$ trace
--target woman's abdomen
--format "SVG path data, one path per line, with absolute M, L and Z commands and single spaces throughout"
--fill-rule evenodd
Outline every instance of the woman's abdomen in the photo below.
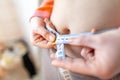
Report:
M 61 34 L 72 34 L 76 33 L 87 32 L 94 28 L 100 30 L 108 28 L 120 26 L 120 0 L 55 0 L 53 11 L 51 16 L 51 20 L 52 22 L 55 26 L 57 31 Z M 80 50 L 79 47 L 70 46 L 66 46 L 66 53 L 71 56 L 74 56 L 74 54 L 80 54 Z

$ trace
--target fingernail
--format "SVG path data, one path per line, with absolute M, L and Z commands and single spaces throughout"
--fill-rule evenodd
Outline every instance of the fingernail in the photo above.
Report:
M 54 35 L 50 35 L 49 38 L 51 42 L 54 42 L 55 40 L 55 36 Z
M 94 27 L 91 31 L 93 33 L 95 33 L 97 31 Z

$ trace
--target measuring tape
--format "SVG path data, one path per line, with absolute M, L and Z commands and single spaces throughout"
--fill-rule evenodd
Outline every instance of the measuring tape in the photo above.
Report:
M 93 33 L 92 32 L 88 32 L 77 34 L 71 34 L 65 35 L 61 35 L 53 29 L 48 25 L 46 23 L 46 29 L 56 35 L 56 39 L 55 43 L 57 47 L 57 50 L 55 56 L 56 58 L 61 60 L 65 60 L 66 56 L 65 58 L 64 48 L 64 44 L 68 44 L 70 38 L 75 37 L 83 36 L 88 35 L 93 35 Z M 64 79 L 65 80 L 72 80 L 72 78 L 68 70 L 60 68 L 59 69 L 60 73 Z

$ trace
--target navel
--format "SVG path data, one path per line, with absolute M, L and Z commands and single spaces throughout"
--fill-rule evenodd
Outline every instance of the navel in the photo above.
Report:
M 70 29 L 67 27 L 61 27 L 58 31 L 61 35 L 66 34 L 70 34 Z

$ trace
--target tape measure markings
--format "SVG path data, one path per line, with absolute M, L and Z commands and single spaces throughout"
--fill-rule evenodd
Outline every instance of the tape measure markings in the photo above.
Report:
M 66 56 L 65 58 L 64 48 L 64 44 L 68 44 L 70 38 L 75 37 L 87 35 L 93 35 L 93 33 L 91 32 L 84 33 L 76 34 L 62 35 L 61 35 L 53 29 L 51 28 L 46 24 L 46 29 L 51 32 L 55 34 L 57 38 L 56 39 L 55 43 L 57 46 L 57 50 L 55 56 L 57 59 L 65 60 Z M 71 76 L 68 70 L 60 68 L 59 69 L 59 70 L 61 74 L 65 80 L 72 80 Z

